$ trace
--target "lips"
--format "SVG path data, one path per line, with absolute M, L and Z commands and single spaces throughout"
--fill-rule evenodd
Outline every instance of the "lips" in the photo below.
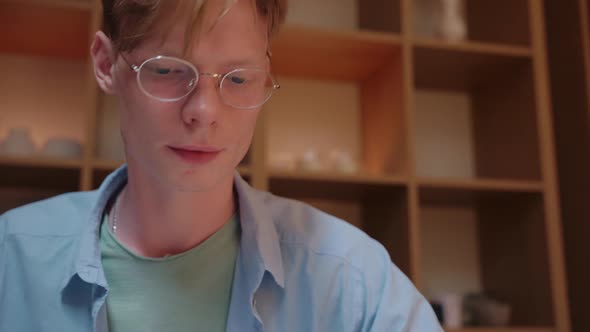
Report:
M 221 150 L 216 148 L 210 147 L 171 147 L 170 145 L 169 149 L 183 161 L 192 164 L 205 164 L 210 162 L 214 160 L 219 154 Z

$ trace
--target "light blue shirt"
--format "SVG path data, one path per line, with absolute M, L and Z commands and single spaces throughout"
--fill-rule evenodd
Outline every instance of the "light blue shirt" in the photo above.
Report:
M 277 332 L 416 331 L 421 332 L 442 331 L 429 304 L 397 267 L 393 265 L 387 252 L 380 244 L 349 224 L 302 203 L 277 197 L 254 189 L 236 174 L 235 185 L 239 200 L 242 234 L 235 272 L 227 325 L 228 332 L 270 331 Z M 102 267 L 99 240 L 100 223 L 108 201 L 127 181 L 127 168 L 122 167 L 109 176 L 97 191 L 67 194 L 12 210 L 0 216 L 0 332 L 65 332 L 108 331 L 105 303 L 109 290 Z M 196 321 L 195 332 L 200 330 Z

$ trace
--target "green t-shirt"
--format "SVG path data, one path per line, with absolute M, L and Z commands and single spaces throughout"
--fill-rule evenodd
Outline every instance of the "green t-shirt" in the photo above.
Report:
M 118 242 L 111 232 L 106 215 L 101 227 L 100 240 L 103 266 L 109 286 L 107 301 L 109 332 L 120 332 L 205 331 L 210 332 L 225 331 L 231 295 L 235 263 L 239 249 L 240 233 L 239 215 L 236 214 L 218 231 L 197 247 L 180 254 L 163 258 L 150 258 L 137 255 Z

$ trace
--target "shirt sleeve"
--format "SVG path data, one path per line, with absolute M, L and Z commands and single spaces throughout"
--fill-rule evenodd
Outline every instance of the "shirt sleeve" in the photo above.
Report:
M 366 257 L 367 261 L 363 276 L 364 281 L 359 292 L 362 298 L 361 303 L 364 303 L 361 314 L 360 331 L 365 332 L 382 332 L 386 331 L 405 332 L 439 332 L 443 331 L 430 304 L 418 291 L 407 277 L 392 262 L 386 250 L 380 244 L 376 244 L 378 253 L 374 252 Z

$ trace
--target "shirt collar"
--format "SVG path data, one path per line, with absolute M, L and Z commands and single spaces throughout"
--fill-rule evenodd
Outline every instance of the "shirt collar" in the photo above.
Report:
M 100 247 L 100 228 L 104 212 L 111 198 L 117 192 L 123 187 L 127 180 L 127 170 L 126 166 L 122 166 L 110 174 L 103 182 L 98 190 L 98 198 L 87 217 L 85 228 L 79 240 L 77 257 L 64 283 L 64 287 L 68 286 L 76 275 L 85 282 L 91 284 L 95 284 L 106 289 L 107 284 L 102 265 Z
M 276 282 L 280 287 L 284 287 L 284 273 L 279 241 L 279 236 L 274 221 L 269 212 L 267 200 L 268 194 L 255 190 L 236 172 L 234 178 L 234 185 L 239 198 L 240 218 L 242 231 L 241 246 L 241 253 L 245 263 L 246 274 L 251 280 L 252 284 L 260 284 L 265 271 L 270 272 Z M 68 286 L 76 275 L 86 283 L 99 285 L 107 290 L 107 284 L 102 265 L 99 241 L 100 227 L 104 212 L 114 194 L 122 189 L 127 180 L 127 168 L 125 164 L 105 178 L 98 191 L 98 198 L 88 218 L 86 227 L 79 241 L 77 258 L 68 274 L 63 286 L 62 290 Z
M 279 286 L 284 288 L 284 271 L 279 240 L 279 235 L 273 218 L 270 212 L 271 208 L 269 203 L 270 195 L 269 193 L 259 191 L 253 188 L 236 172 L 235 175 L 234 185 L 239 198 L 240 217 L 242 229 L 242 236 L 241 247 L 244 254 L 243 257 L 247 267 L 258 266 L 259 269 L 270 272 L 276 282 Z M 261 282 L 263 275 L 259 274 L 256 279 L 257 283 Z

